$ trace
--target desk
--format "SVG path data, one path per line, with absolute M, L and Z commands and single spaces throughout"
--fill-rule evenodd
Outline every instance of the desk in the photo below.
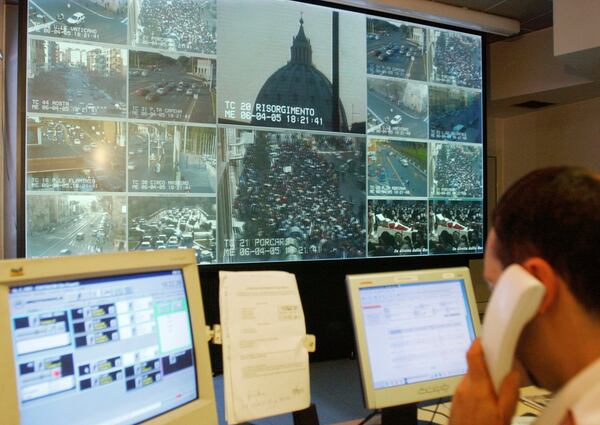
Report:
M 420 407 L 418 413 L 418 419 L 420 424 L 429 424 L 432 419 L 436 419 L 431 424 L 442 425 L 447 425 L 451 407 L 451 402 L 445 403 L 441 403 L 437 406 L 437 412 L 434 417 L 433 412 L 436 408 L 435 404 L 428 406 L 424 409 Z M 523 425 L 532 424 L 542 411 L 520 401 L 517 406 L 516 414 L 511 425 Z M 520 397 L 538 395 L 544 395 L 549 393 L 547 391 L 533 386 L 521 388 Z M 365 423 L 365 425 L 381 425 L 381 419 L 378 414 Z M 356 419 L 351 421 L 341 422 L 334 425 L 359 425 L 364 419 Z M 526 414 L 533 414 L 536 416 L 528 416 L 522 417 Z
M 359 369 L 357 360 L 344 359 L 314 363 L 310 363 L 311 392 L 311 399 L 316 406 L 319 419 L 321 425 L 335 424 L 340 425 L 358 425 L 371 411 L 364 408 L 363 403 Z M 220 374 L 213 379 L 215 388 L 219 425 L 227 425 L 224 419 L 223 390 L 223 378 Z M 252 421 L 252 425 L 294 425 L 291 413 Z M 450 415 L 450 403 L 444 403 L 439 406 L 434 424 L 447 424 L 447 419 L 442 415 Z M 522 415 L 526 413 L 540 413 L 534 409 L 519 402 L 516 415 Z M 522 395 L 540 394 L 542 390 L 532 387 L 526 387 L 522 389 Z M 423 411 L 419 411 L 419 419 L 428 422 L 433 414 Z M 375 416 L 366 425 L 377 425 L 381 422 L 379 416 Z M 428 403 L 427 409 L 435 410 L 435 403 Z

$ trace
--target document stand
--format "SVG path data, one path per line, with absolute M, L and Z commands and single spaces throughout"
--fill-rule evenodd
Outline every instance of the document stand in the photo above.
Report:
M 294 425 L 320 425 L 316 407 L 314 403 L 311 403 L 311 405 L 305 409 L 292 412 Z M 207 325 L 206 330 L 207 340 L 216 345 L 222 345 L 221 325 L 216 324 L 211 327 Z M 315 352 L 316 348 L 316 339 L 314 335 L 308 334 L 305 337 L 303 345 L 310 353 Z
M 416 403 L 411 404 L 382 408 L 381 419 L 381 425 L 418 425 L 418 407 Z
M 308 408 L 298 411 L 292 412 L 293 416 L 293 421 L 294 425 L 320 425 L 316 408 L 315 404 L 311 402 L 311 404 Z

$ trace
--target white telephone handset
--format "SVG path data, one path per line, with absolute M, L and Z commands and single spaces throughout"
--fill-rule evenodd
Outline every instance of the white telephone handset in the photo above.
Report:
M 545 286 L 518 264 L 513 264 L 506 268 L 500 277 L 493 291 L 486 311 L 482 328 L 481 341 L 484 353 L 485 361 L 493 383 L 494 389 L 497 394 L 505 377 L 511 370 L 517 343 L 524 327 L 534 316 L 537 311 L 545 293 Z

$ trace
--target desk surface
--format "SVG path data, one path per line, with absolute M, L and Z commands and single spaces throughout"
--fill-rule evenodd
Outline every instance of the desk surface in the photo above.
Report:
M 363 404 L 358 361 L 345 359 L 324 362 L 310 363 L 311 397 L 312 401 L 316 406 L 319 419 L 321 425 L 335 424 L 340 425 L 357 425 L 373 411 L 364 408 Z M 252 425 L 293 425 L 292 414 L 286 414 L 252 421 Z M 223 403 L 223 388 L 222 375 L 214 378 L 219 421 L 219 425 L 225 425 Z M 433 423 L 441 425 L 447 424 L 447 417 L 450 413 L 451 403 L 443 403 L 438 406 L 438 412 Z M 518 416 L 528 413 L 539 414 L 539 410 L 520 402 L 517 409 Z M 526 387 L 521 390 L 521 396 L 546 393 L 535 387 Z M 419 419 L 428 424 L 432 417 L 432 413 L 419 410 Z M 380 416 L 374 416 L 366 425 L 380 425 Z M 435 410 L 435 402 L 425 408 L 429 410 Z M 514 425 L 519 422 L 513 421 Z
M 433 413 L 436 409 L 435 405 L 423 409 L 419 409 L 418 416 L 419 422 L 426 424 L 430 423 L 440 425 L 444 425 L 448 423 L 448 418 L 451 408 L 451 402 L 442 403 L 437 406 L 437 411 L 435 415 Z M 527 425 L 533 423 L 541 412 L 541 410 L 520 401 L 517 406 L 516 414 L 512 422 L 513 425 Z M 548 394 L 548 391 L 532 386 L 521 388 L 520 397 L 528 396 L 543 395 Z M 381 422 L 379 414 L 366 422 L 365 425 L 380 425 Z M 363 419 L 357 419 L 349 421 L 341 422 L 334 425 L 357 425 L 363 421 Z M 522 416 L 526 414 L 530 414 L 527 416 Z M 531 417 L 531 414 L 536 415 Z

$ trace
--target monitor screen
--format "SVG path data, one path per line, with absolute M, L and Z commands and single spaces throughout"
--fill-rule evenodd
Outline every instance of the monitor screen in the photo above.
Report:
M 354 8 L 287 0 L 89 0 L 84 3 L 65 0 L 27 1 L 28 27 L 26 73 L 25 250 L 28 257 L 80 254 L 127 250 L 195 249 L 199 264 L 220 264 L 470 254 L 483 252 L 483 108 L 484 92 L 481 35 Z
M 106 425 L 135 424 L 177 408 L 198 398 L 194 348 L 186 291 L 182 271 L 176 269 L 156 272 L 71 280 L 60 280 L 41 284 L 12 287 L 9 295 L 10 317 L 20 419 L 22 425 L 80 423 Z
M 133 424 L 168 411 L 197 398 L 196 378 L 190 321 L 181 269 L 168 271 L 72 281 L 47 283 L 11 289 L 10 300 L 13 329 L 12 337 L 22 424 L 44 423 L 49 425 L 69 423 L 120 424 Z
M 349 282 L 353 282 L 351 293 L 356 334 L 363 373 L 363 386 L 377 398 L 377 392 L 387 393 L 393 406 L 452 394 L 454 381 L 466 372 L 466 351 L 476 336 L 479 325 L 470 282 L 463 269 L 445 269 L 434 274 L 430 271 L 400 274 L 392 273 L 349 277 Z M 412 386 L 413 394 L 407 392 Z

